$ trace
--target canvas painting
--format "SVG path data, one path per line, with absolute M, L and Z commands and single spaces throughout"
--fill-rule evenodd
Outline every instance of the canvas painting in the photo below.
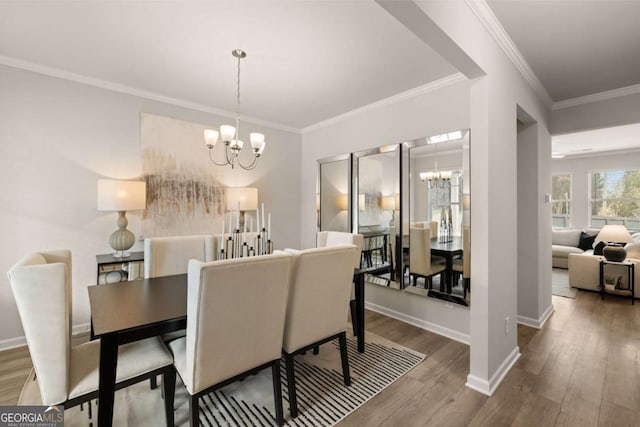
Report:
M 222 183 L 223 168 L 216 167 L 209 161 L 207 149 L 203 141 L 203 131 L 207 126 L 199 124 L 151 114 L 143 113 L 141 117 L 141 145 L 142 166 L 144 178 L 147 184 L 147 205 L 142 217 L 141 235 L 145 237 L 197 234 L 212 234 L 219 233 L 224 213 L 224 187 Z

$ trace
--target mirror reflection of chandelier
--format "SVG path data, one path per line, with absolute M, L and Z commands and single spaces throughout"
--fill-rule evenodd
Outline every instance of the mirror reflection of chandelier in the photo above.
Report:
M 438 171 L 437 163 L 436 161 L 434 171 L 427 172 L 423 172 L 419 173 L 420 178 L 423 182 L 427 181 L 428 188 L 434 188 L 436 187 L 441 188 L 450 187 L 451 183 L 452 171 Z
M 204 134 L 205 143 L 209 151 L 209 155 L 210 161 L 216 165 L 221 166 L 230 165 L 233 169 L 237 163 L 241 168 L 248 170 L 255 168 L 258 159 L 264 151 L 266 143 L 264 135 L 259 133 L 250 133 L 250 142 L 254 157 L 252 162 L 248 165 L 241 164 L 239 157 L 244 145 L 243 141 L 239 139 L 240 121 L 240 60 L 246 57 L 246 53 L 243 50 L 237 49 L 232 51 L 232 55 L 237 59 L 237 75 L 236 108 L 235 127 L 230 125 L 222 125 L 219 130 L 215 129 L 205 129 Z M 225 147 L 225 161 L 221 163 L 216 162 L 213 158 L 213 150 L 217 142 L 220 137 L 221 137 Z

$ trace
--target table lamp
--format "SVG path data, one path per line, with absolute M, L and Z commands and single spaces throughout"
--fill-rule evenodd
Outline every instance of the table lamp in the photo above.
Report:
M 603 250 L 603 255 L 608 261 L 617 262 L 622 262 L 626 257 L 626 250 L 619 244 L 633 242 L 633 239 L 624 225 L 605 225 L 595 239 L 599 241 L 606 242 L 607 246 Z
M 97 200 L 97 207 L 99 211 L 117 211 L 119 216 L 117 221 L 118 229 L 111 234 L 109 241 L 111 248 L 115 251 L 113 256 L 120 258 L 129 256 L 130 254 L 125 252 L 135 245 L 135 237 L 133 233 L 127 229 L 128 221 L 126 217 L 126 211 L 141 210 L 145 209 L 146 205 L 146 183 L 143 181 L 134 181 L 99 179 L 97 190 L 98 195 Z

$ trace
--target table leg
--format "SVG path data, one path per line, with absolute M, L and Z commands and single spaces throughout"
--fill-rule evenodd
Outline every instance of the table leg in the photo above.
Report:
M 365 349 L 365 341 L 364 314 L 364 278 L 365 274 L 361 273 L 356 275 L 355 282 L 355 295 L 356 309 L 357 323 L 356 327 L 357 331 L 357 348 L 359 353 L 364 353 Z
M 445 258 L 446 262 L 446 266 L 445 273 L 444 277 L 446 285 L 446 293 L 451 295 L 452 291 L 452 271 L 453 259 L 452 255 L 447 254 Z M 441 285 L 441 291 L 443 290 Z
M 111 427 L 113 420 L 113 412 L 116 376 L 118 343 L 116 335 L 111 334 L 100 337 L 100 364 L 99 368 L 98 415 L 98 427 Z

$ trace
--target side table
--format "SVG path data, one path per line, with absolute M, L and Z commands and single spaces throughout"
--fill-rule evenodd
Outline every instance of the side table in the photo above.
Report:
M 130 256 L 122 258 L 113 256 L 112 254 L 104 254 L 96 255 L 97 278 L 96 283 L 101 284 L 115 283 L 125 281 L 137 280 L 143 277 L 144 251 L 131 252 Z
M 607 293 L 623 296 L 627 296 L 631 298 L 632 305 L 635 305 L 635 263 L 627 261 L 618 262 L 608 261 L 605 259 L 601 259 L 599 265 L 599 283 L 601 299 L 604 299 L 604 294 Z M 629 290 L 617 290 L 610 291 L 605 289 L 604 274 L 604 269 L 605 265 L 618 265 L 627 267 L 627 271 Z

